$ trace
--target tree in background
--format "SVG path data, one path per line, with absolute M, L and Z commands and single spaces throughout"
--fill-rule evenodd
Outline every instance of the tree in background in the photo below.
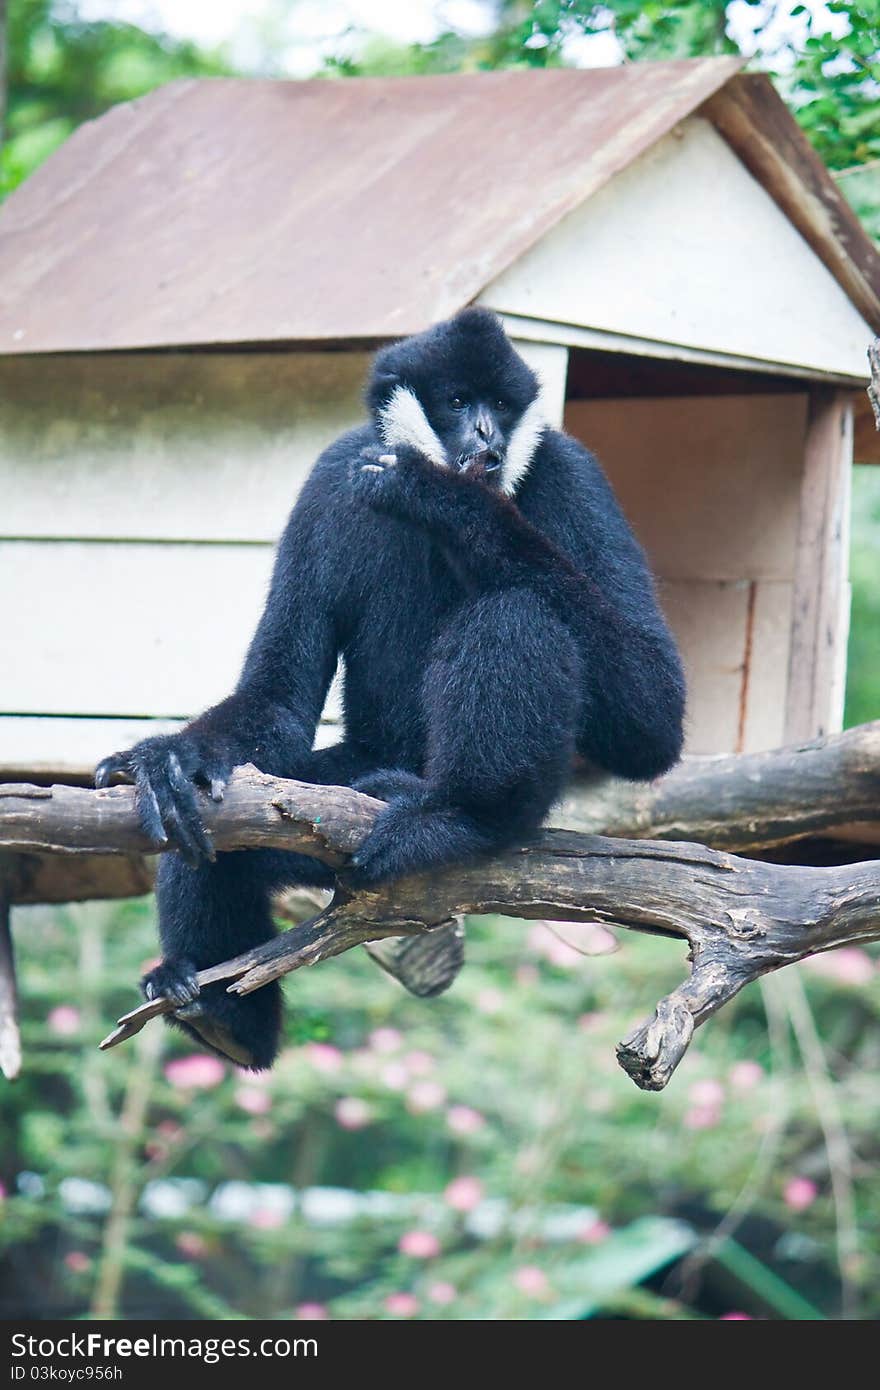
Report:
M 133 99 L 175 78 L 214 75 L 231 71 L 220 55 L 205 52 L 191 42 L 153 33 L 128 23 L 82 21 L 73 0 L 0 0 L 0 20 L 6 5 L 6 138 L 0 156 L 0 194 L 9 192 L 58 147 L 79 124 L 96 117 L 118 102 Z

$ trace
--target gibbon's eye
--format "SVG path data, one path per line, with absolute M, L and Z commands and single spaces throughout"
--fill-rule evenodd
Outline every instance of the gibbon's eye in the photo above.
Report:
M 507 410 L 507 404 L 505 400 L 499 398 L 495 402 L 495 408 L 502 412 Z
M 466 405 L 466 401 L 463 395 L 459 393 L 454 393 L 449 399 L 449 404 L 453 409 L 458 410 L 464 409 Z

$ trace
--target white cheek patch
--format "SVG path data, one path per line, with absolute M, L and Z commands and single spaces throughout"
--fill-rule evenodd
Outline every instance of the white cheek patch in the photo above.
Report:
M 502 467 L 501 489 L 508 497 L 514 493 L 529 469 L 547 422 L 540 393 L 525 411 L 512 432 Z
M 379 428 L 384 444 L 390 448 L 395 446 L 406 445 L 415 449 L 437 466 L 448 467 L 445 451 L 439 438 L 433 429 L 418 398 L 410 388 L 398 385 L 379 414 Z

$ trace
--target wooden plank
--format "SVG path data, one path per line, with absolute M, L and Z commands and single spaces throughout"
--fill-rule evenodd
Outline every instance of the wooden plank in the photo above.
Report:
M 759 579 L 790 580 L 793 576 L 807 403 L 807 395 L 790 394 L 570 401 L 565 411 L 566 428 L 596 453 L 656 571 L 666 579 Z
M 766 74 L 737 74 L 701 107 L 746 166 L 761 183 L 837 280 L 868 322 L 880 332 L 880 261 L 873 243 L 841 189 L 835 183 Z
M 836 731 L 842 716 L 842 674 L 845 664 L 850 480 L 852 461 L 852 400 L 848 394 L 817 390 L 812 396 L 806 442 L 797 547 L 790 658 L 787 691 L 785 735 L 788 742 Z
M 880 464 L 880 435 L 867 394 L 861 394 L 854 399 L 855 414 L 854 423 L 854 441 L 853 450 L 854 462 L 858 464 Z
M 741 738 L 735 752 L 760 752 L 781 746 L 784 742 L 787 677 L 791 640 L 791 621 L 793 586 L 792 582 L 758 581 L 753 583 L 751 610 L 751 634 L 747 633 L 741 692 Z
M 371 358 L 364 352 L 337 353 L 113 354 L 0 360 L 0 537 L 115 538 L 275 542 L 300 487 L 320 451 L 342 432 L 366 418 L 362 394 Z
M 109 753 L 151 736 L 174 731 L 184 726 L 181 720 L 108 718 L 0 715 L 0 781 L 29 781 L 41 784 L 55 781 L 90 785 L 94 768 L 99 760 Z M 341 709 L 332 689 L 316 735 L 315 747 L 323 747 L 338 741 L 341 735 Z
M 740 736 L 740 705 L 750 586 L 748 581 L 689 581 L 662 581 L 659 587 L 660 600 L 680 647 L 688 685 L 685 746 L 688 753 L 724 753 L 736 751 Z
M 549 423 L 558 428 L 563 426 L 566 401 L 566 390 L 568 367 L 568 349 L 563 345 L 512 337 L 513 345 L 539 378 L 546 417 Z
M 485 289 L 480 300 L 501 312 L 746 357 L 865 378 L 865 353 L 873 331 L 833 275 L 709 121 L 692 116 L 559 223 Z
M 116 749 L 127 747 L 145 737 L 174 731 L 181 726 L 181 721 L 50 717 L 0 715 L 0 781 L 69 782 L 90 782 L 94 767 L 100 759 Z
M 30 714 L 72 714 L 176 717 L 192 715 L 226 695 L 237 679 L 244 654 L 262 609 L 274 554 L 270 546 L 5 541 L 0 544 L 0 591 L 11 596 L 0 629 L 0 668 L 4 673 L 0 712 Z

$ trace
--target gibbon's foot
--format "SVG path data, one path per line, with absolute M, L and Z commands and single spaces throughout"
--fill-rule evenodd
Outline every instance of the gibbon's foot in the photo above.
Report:
M 241 1067 L 259 1070 L 269 1067 L 274 1059 L 277 1046 L 277 1022 L 273 1023 L 273 1014 L 279 1015 L 279 987 L 270 985 L 256 995 L 242 998 L 228 995 L 222 983 L 201 990 L 196 977 L 196 968 L 190 960 L 165 960 L 142 978 L 142 989 L 147 1000 L 163 997 L 171 998 L 177 1006 L 167 1021 L 178 1026 L 190 1036 L 224 1059 Z
M 402 798 L 408 795 L 421 795 L 425 790 L 425 783 L 423 779 L 414 774 L 401 769 L 380 769 L 353 780 L 351 789 L 384 801 Z
M 170 998 L 178 1008 L 183 1008 L 198 999 L 200 992 L 196 966 L 190 960 L 170 958 L 163 961 L 142 977 L 141 984 L 142 992 L 148 1001 L 162 997 Z
M 493 836 L 464 812 L 451 807 L 426 807 L 409 795 L 391 800 L 377 818 L 367 838 L 351 859 L 343 877 L 355 887 L 367 886 L 413 873 L 438 868 L 449 863 L 466 861 L 493 849 Z

